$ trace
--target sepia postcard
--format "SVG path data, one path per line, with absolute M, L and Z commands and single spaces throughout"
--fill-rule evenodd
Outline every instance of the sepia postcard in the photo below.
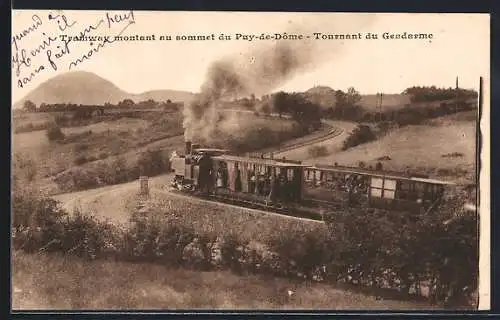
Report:
M 11 180 L 12 310 L 24 310 L 252 310 L 313 311 L 352 310 L 486 310 L 490 308 L 490 111 L 490 16 L 483 14 L 211 12 L 12 10 L 12 175 Z

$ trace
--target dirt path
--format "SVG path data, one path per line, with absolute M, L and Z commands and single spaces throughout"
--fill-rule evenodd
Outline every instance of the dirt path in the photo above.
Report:
M 117 185 L 107 186 L 99 188 L 53 196 L 54 199 L 60 201 L 64 209 L 71 213 L 75 209 L 79 209 L 84 212 L 88 212 L 100 218 L 109 220 L 113 222 L 123 224 L 128 222 L 130 210 L 137 205 L 136 200 L 139 190 L 139 181 L 133 181 L 126 183 Z M 164 189 L 162 188 L 170 183 L 172 176 L 170 173 L 165 175 L 158 176 L 150 179 L 150 186 L 153 193 Z

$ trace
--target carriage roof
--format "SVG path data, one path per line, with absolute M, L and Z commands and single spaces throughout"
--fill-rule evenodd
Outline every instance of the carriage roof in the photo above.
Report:
M 229 151 L 225 149 L 211 148 L 194 148 L 194 151 L 198 152 L 213 153 L 225 153 Z
M 336 172 L 340 172 L 356 174 L 365 175 L 375 177 L 381 177 L 390 178 L 398 180 L 402 180 L 420 182 L 429 184 L 452 185 L 455 183 L 439 180 L 433 179 L 426 177 L 420 177 L 412 176 L 409 174 L 399 172 L 374 170 L 341 166 L 336 166 L 320 165 L 316 165 L 309 168 L 323 171 Z
M 278 167 L 306 167 L 306 165 L 296 163 L 288 162 L 276 159 L 265 159 L 259 158 L 243 157 L 227 155 L 222 155 L 218 156 L 214 156 L 213 159 L 217 160 L 233 162 L 239 162 L 253 164 L 269 166 Z
M 403 172 L 374 170 L 356 167 L 351 167 L 338 165 L 332 166 L 330 165 L 316 164 L 313 166 L 311 166 L 311 169 L 315 169 L 323 171 L 340 172 L 371 175 L 382 175 L 386 176 L 389 175 L 405 177 L 411 176 Z

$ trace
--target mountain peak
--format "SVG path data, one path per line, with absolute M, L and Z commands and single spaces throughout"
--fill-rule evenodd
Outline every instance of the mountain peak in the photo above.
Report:
M 165 101 L 169 99 L 173 101 L 188 101 L 192 98 L 193 94 L 189 92 L 166 90 L 159 90 L 151 91 L 140 94 L 132 94 L 122 90 L 110 81 L 101 77 L 93 72 L 83 71 L 73 71 L 58 75 L 42 83 L 30 92 L 22 99 L 14 104 L 14 108 L 22 107 L 25 101 L 29 100 L 33 102 L 38 106 L 42 103 L 50 104 L 61 103 L 65 103 L 95 105 L 102 105 L 107 102 L 112 103 L 117 103 L 126 99 L 131 99 L 136 102 L 151 99 Z

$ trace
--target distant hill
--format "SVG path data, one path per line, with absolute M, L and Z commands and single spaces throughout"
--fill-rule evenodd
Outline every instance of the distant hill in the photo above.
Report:
M 75 71 L 56 76 L 44 82 L 30 92 L 23 98 L 14 104 L 13 108 L 16 109 L 22 107 L 25 101 L 29 100 L 38 105 L 42 103 L 52 104 L 57 103 L 89 104 L 100 105 L 107 102 L 116 103 L 125 99 L 131 99 L 135 102 L 151 99 L 158 101 L 165 101 L 169 99 L 176 102 L 188 102 L 195 96 L 191 92 L 168 90 L 159 90 L 149 91 L 138 94 L 129 93 L 119 88 L 111 82 L 91 72 L 79 71 Z
M 334 107 L 336 102 L 335 90 L 329 87 L 325 86 L 316 86 L 304 92 L 305 97 L 312 102 L 324 108 Z

